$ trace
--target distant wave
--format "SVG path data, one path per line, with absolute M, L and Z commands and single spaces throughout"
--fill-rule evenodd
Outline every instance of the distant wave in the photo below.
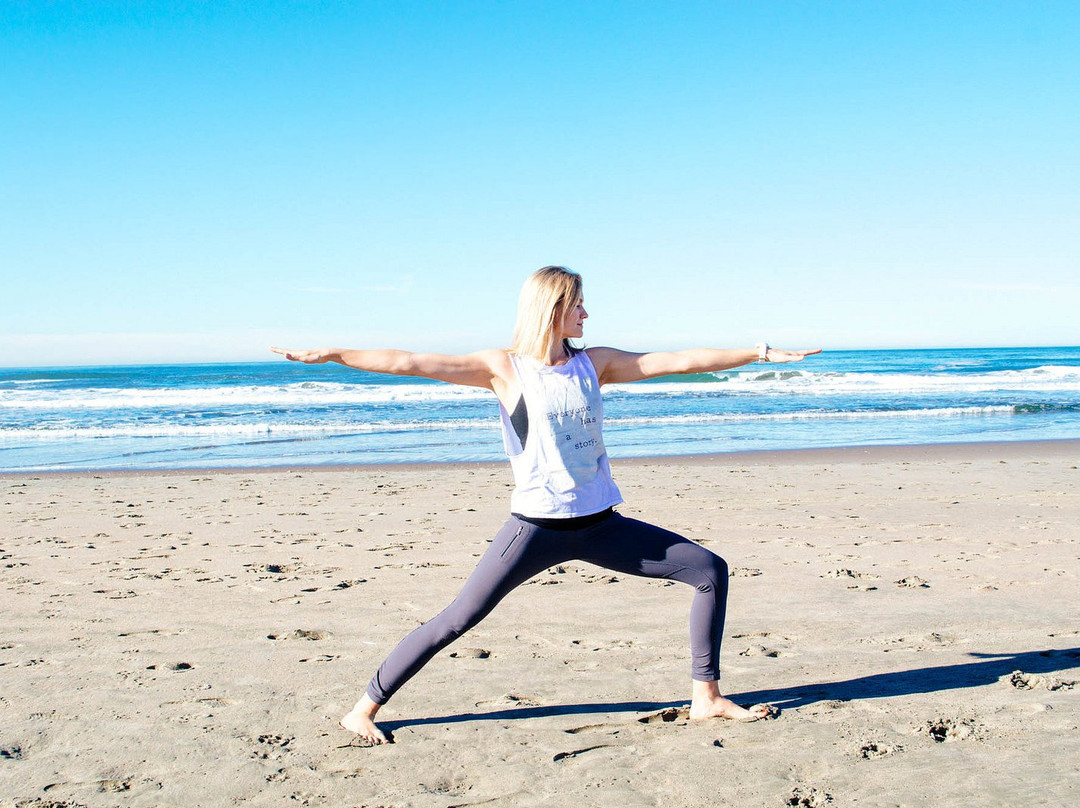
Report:
M 1047 365 L 1023 370 L 1007 370 L 982 373 L 939 373 L 811 372 L 780 369 L 717 373 L 717 385 L 661 381 L 656 383 L 611 385 L 606 392 L 618 395 L 639 395 L 645 393 L 660 393 L 674 395 L 700 395 L 715 392 L 722 393 L 758 394 L 791 393 L 801 395 L 871 395 L 876 393 L 935 394 L 961 393 L 968 394 L 1001 391 L 1058 392 L 1080 392 L 1080 367 Z
M 203 388 L 100 388 L 52 391 L 47 394 L 23 391 L 0 391 L 0 408 L 49 411 L 73 409 L 121 409 L 126 408 L 194 410 L 210 407 L 233 406 L 300 407 L 317 405 L 390 403 L 416 401 L 446 401 L 490 398 L 493 394 L 479 388 L 424 384 L 408 385 L 356 385 L 306 382 L 291 385 L 219 387 Z
M 1021 415 L 1060 412 L 1076 413 L 1080 411 L 1080 403 L 1058 404 L 1060 403 L 1027 403 L 1025 404 L 1019 404 L 1015 406 L 1016 413 Z
M 254 437 L 277 436 L 319 436 L 428 431 L 437 432 L 478 429 L 495 431 L 499 426 L 497 418 L 444 421 L 384 421 L 368 423 L 333 423 L 287 424 L 247 423 L 201 425 L 181 425 L 165 423 L 108 427 L 49 427 L 0 429 L 0 440 L 59 440 L 117 438 L 121 439 L 162 438 Z

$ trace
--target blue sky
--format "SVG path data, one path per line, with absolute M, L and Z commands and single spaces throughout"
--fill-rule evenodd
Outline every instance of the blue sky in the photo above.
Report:
M 521 280 L 536 267 L 562 262 L 586 276 L 587 342 L 637 349 L 772 344 L 829 348 L 1078 344 L 1080 337 L 1080 4 L 1069 2 L 731 2 L 122 3 L 8 2 L 0 5 L 0 366 L 263 359 L 267 345 L 339 345 L 461 351 L 506 344 Z

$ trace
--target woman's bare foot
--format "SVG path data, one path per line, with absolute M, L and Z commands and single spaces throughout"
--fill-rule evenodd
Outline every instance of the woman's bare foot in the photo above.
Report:
M 720 694 L 717 681 L 703 682 L 695 680 L 693 684 L 693 692 L 689 715 L 690 719 L 699 720 L 710 718 L 720 718 L 743 722 L 750 722 L 777 715 L 776 708 L 766 704 L 755 705 L 749 709 L 743 708 Z
M 374 702 L 366 693 L 356 704 L 351 711 L 340 720 L 339 724 L 342 728 L 355 733 L 372 745 L 379 745 L 392 742 L 387 737 L 376 725 L 373 720 L 381 705 Z

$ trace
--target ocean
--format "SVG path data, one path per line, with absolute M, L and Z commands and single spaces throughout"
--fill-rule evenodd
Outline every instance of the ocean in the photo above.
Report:
M 380 376 L 332 365 L 308 366 L 274 360 L 259 363 L 181 365 L 0 369 L 0 472 L 246 468 L 393 463 L 488 461 L 503 458 L 496 399 L 490 392 L 416 379 Z M 831 447 L 1080 438 L 1080 347 L 855 351 L 828 352 L 794 365 L 753 365 L 719 373 L 672 377 L 605 388 L 605 439 L 612 458 Z

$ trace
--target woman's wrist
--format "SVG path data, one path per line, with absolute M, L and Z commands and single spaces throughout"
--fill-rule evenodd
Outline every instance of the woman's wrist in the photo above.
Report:
M 760 342 L 755 345 L 755 349 L 757 356 L 756 361 L 761 362 L 769 362 L 770 360 L 768 354 L 770 347 L 767 342 Z

